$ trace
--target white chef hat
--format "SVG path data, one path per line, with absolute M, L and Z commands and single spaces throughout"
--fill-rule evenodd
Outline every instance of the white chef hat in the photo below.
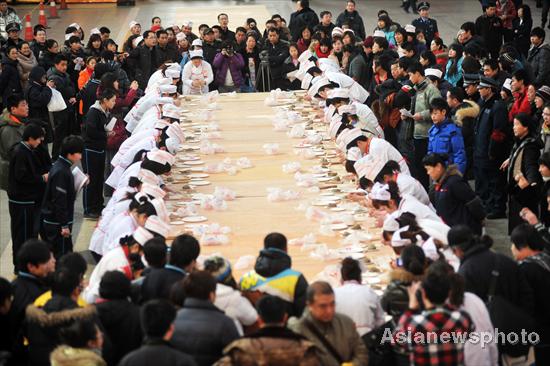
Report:
M 161 150 L 152 150 L 154 151 L 149 151 L 146 156 L 147 156 L 147 159 L 158 163 L 162 165 L 169 164 L 169 165 L 173 165 L 174 161 L 175 161 L 173 156 L 169 153 L 165 151 Z
M 369 194 L 369 198 L 373 200 L 385 201 L 389 201 L 391 199 L 391 195 L 389 191 L 389 186 L 386 184 L 382 184 L 377 182 L 373 186 L 370 193 Z
M 344 30 L 340 27 L 334 27 L 331 33 L 331 37 L 334 38 L 335 36 L 339 36 L 342 37 L 344 33 Z
M 156 100 L 156 104 L 159 105 L 169 104 L 173 104 L 174 102 L 173 98 L 169 97 L 158 97 Z
M 329 129 L 329 136 L 334 139 L 335 138 L 338 131 L 342 125 L 341 118 L 340 116 L 336 115 L 336 118 L 332 120 Z
M 406 24 L 404 28 L 407 33 L 415 33 L 416 31 L 416 27 L 410 24 Z
M 178 79 L 181 77 L 181 71 L 173 68 L 168 68 L 167 70 L 166 68 L 165 74 L 167 78 Z
M 172 84 L 172 80 L 171 78 L 167 78 L 163 77 L 156 81 L 156 84 L 160 92 L 160 86 L 163 85 L 170 85 Z
M 341 116 L 342 115 L 345 113 L 353 115 L 356 115 L 357 113 L 357 109 L 355 105 L 353 104 L 345 104 L 347 105 L 343 105 L 338 108 L 338 112 Z
M 388 215 L 385 219 L 383 223 L 382 230 L 384 231 L 391 232 L 395 232 L 399 230 L 399 224 L 395 218 L 391 215 Z
M 355 35 L 355 33 L 353 29 L 347 28 L 349 29 L 344 29 L 343 31 L 343 35 L 347 34 L 345 33 L 350 33 L 354 35 Z
M 151 199 L 151 203 L 155 209 L 156 212 L 158 217 L 163 221 L 167 223 L 169 222 L 169 215 L 168 211 L 164 202 L 161 198 L 156 198 L 152 200 Z
M 426 78 L 428 76 L 434 76 L 440 80 L 443 74 L 442 71 L 436 68 L 428 68 L 424 70 Z
M 185 33 L 181 32 L 179 32 L 176 36 L 176 40 L 179 41 L 186 39 L 186 37 Z
M 305 90 L 306 90 L 310 87 L 313 77 L 311 74 L 307 73 L 303 76 L 303 78 L 301 84 L 301 88 Z
M 165 94 L 173 94 L 177 92 L 177 86 L 175 85 L 170 84 L 168 85 L 160 85 L 159 88 L 160 93 Z M 169 99 L 171 99 L 170 97 Z
M 344 88 L 334 88 L 328 92 L 328 99 L 341 98 L 345 99 L 349 99 L 349 90 Z
M 144 40 L 143 36 L 139 35 L 141 36 L 136 37 L 132 42 L 132 44 L 134 48 L 138 46 L 140 42 Z
M 362 154 L 359 148 L 357 147 L 351 147 L 346 153 L 346 160 L 353 161 L 357 161 L 361 159 L 362 158 Z
M 144 169 L 140 169 L 137 176 L 138 180 L 142 182 L 142 184 L 147 184 L 157 186 L 159 182 L 158 176 L 152 172 L 148 170 Z
M 169 127 L 170 123 L 164 120 L 158 120 L 157 122 L 156 120 L 154 127 L 155 129 L 159 129 L 161 130 L 167 127 Z M 170 105 L 171 104 L 167 104 L 166 106 Z
M 373 182 L 384 166 L 385 162 L 371 154 L 369 154 L 358 160 L 354 165 L 355 169 L 359 178 L 364 177 L 369 180 Z
M 178 120 L 180 119 L 180 109 L 176 106 L 173 104 L 166 104 L 162 106 L 162 117 L 172 118 Z
M 312 97 L 315 97 L 318 93 L 320 88 L 330 84 L 330 81 L 325 77 L 317 77 L 312 80 L 312 85 L 311 85 L 309 90 L 308 91 L 308 95 Z
M 165 197 L 166 193 L 165 191 L 156 184 L 155 185 L 147 183 L 143 183 L 140 188 L 140 192 L 152 197 L 155 199 L 161 199 Z
M 182 26 L 185 27 L 191 27 L 193 26 L 193 22 L 191 21 L 186 20 L 188 21 L 183 21 Z
M 144 227 L 148 230 L 165 238 L 167 237 L 170 231 L 170 225 L 165 222 L 157 216 L 153 215 L 148 217 Z
M 404 247 L 412 244 L 412 243 L 411 239 L 401 237 L 401 234 L 409 230 L 409 226 L 403 226 L 405 227 L 401 228 L 393 233 L 391 240 L 391 246 L 395 248 L 402 247 Z
M 180 145 L 180 140 L 174 137 L 170 137 L 165 140 L 165 145 L 168 152 L 175 155 L 179 149 Z
M 190 59 L 201 58 L 202 60 L 203 56 L 203 51 L 201 50 L 192 50 L 194 51 L 190 51 Z
M 364 136 L 364 134 L 362 130 L 358 128 L 354 128 L 349 130 L 348 134 L 345 135 L 343 142 L 345 145 L 343 146 L 346 146 L 357 138 L 361 136 Z
M 135 241 L 142 246 L 149 240 L 154 238 L 153 234 L 152 234 L 147 230 L 142 227 L 138 227 L 134 232 L 132 236 Z
M 135 26 L 136 25 L 140 25 L 140 23 L 134 20 L 129 23 L 129 28 L 131 28 Z
M 72 23 L 68 26 L 71 27 L 76 27 L 74 28 L 79 29 L 81 28 L 79 24 L 77 23 Z
M 95 34 L 101 34 L 100 30 L 97 28 L 92 28 L 90 31 L 90 35 Z
M 511 86 L 512 80 L 511 78 L 507 78 L 504 82 L 502 88 L 506 89 L 511 92 L 512 91 L 512 87 Z
M 198 46 L 202 47 L 203 45 L 202 40 L 197 38 L 198 39 L 193 40 L 192 45 L 193 46 Z
M 379 30 L 375 30 L 373 34 L 373 37 L 378 37 L 385 38 L 385 33 L 383 31 Z
M 420 245 L 426 257 L 434 261 L 438 260 L 440 258 L 438 250 L 433 237 L 430 237 Z
M 175 138 L 181 142 L 185 141 L 185 136 L 183 131 L 179 125 L 178 123 L 172 123 L 168 128 L 166 132 L 168 136 L 168 137 L 172 137 Z

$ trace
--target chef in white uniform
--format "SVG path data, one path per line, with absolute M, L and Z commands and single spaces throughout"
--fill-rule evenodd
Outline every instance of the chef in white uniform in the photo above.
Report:
M 203 50 L 195 50 L 190 52 L 190 60 L 184 67 L 182 72 L 183 92 L 184 95 L 199 95 L 208 93 L 208 87 L 214 78 L 213 72 L 210 64 L 203 60 Z

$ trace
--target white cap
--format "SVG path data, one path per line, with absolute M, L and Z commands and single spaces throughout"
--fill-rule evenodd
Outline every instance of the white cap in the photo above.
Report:
M 97 28 L 92 28 L 90 31 L 90 35 L 95 34 L 101 34 L 100 30 Z
M 202 40 L 197 38 L 198 39 L 193 40 L 192 45 L 193 46 L 198 46 L 202 47 L 203 45 Z
M 147 159 L 158 163 L 162 165 L 169 164 L 169 165 L 173 165 L 174 161 L 175 161 L 173 156 L 169 153 L 165 151 L 161 150 L 155 150 L 147 153 L 146 158 L 147 156 Z
M 166 193 L 166 192 L 156 184 L 155 185 L 147 183 L 143 183 L 141 186 L 140 191 L 142 193 L 152 197 L 155 199 L 161 199 L 165 197 Z
M 201 50 L 192 50 L 194 51 L 190 51 L 190 59 L 199 58 L 203 59 L 203 51 Z
M 179 41 L 186 39 L 186 35 L 182 32 L 179 32 L 176 36 L 176 40 Z
M 411 240 L 406 238 L 402 238 L 401 235 L 404 232 L 408 231 L 409 227 L 410 226 L 406 226 L 402 228 L 401 228 L 393 233 L 391 240 L 391 246 L 395 248 L 402 247 L 404 247 L 412 244 Z
M 182 24 L 183 27 L 191 27 L 193 26 L 193 22 L 191 21 L 184 21 Z
M 344 88 L 337 88 L 330 90 L 328 93 L 328 99 L 338 98 L 349 99 L 349 90 Z
M 172 104 L 164 104 L 162 108 L 162 117 L 172 118 L 178 120 L 180 119 L 180 109 L 176 106 Z
M 154 127 L 155 129 L 159 129 L 161 130 L 167 127 L 169 127 L 170 123 L 164 120 L 159 120 L 155 122 Z M 169 105 L 171 104 L 168 104 L 165 106 Z
M 342 115 L 345 113 L 353 115 L 356 115 L 357 113 L 357 109 L 355 105 L 353 104 L 346 104 L 348 105 L 343 105 L 338 108 L 338 112 L 341 116 Z
M 359 160 L 353 165 L 355 169 L 359 178 L 364 177 L 369 180 L 373 182 L 384 166 L 385 162 L 371 154 L 365 156 Z
M 168 152 L 175 155 L 177 152 L 180 146 L 180 140 L 174 137 L 170 137 L 165 140 L 165 145 Z
M 369 194 L 369 198 L 373 200 L 388 201 L 391 199 L 391 195 L 389 191 L 389 186 L 386 184 L 381 184 L 377 182 L 373 186 L 370 193 Z
M 173 81 L 172 80 L 171 78 L 167 78 L 163 77 L 156 81 L 157 88 L 158 86 L 159 90 L 160 93 L 160 86 L 163 85 L 171 85 Z
M 349 149 L 346 154 L 346 160 L 353 161 L 357 161 L 361 159 L 362 158 L 362 154 L 359 148 L 357 147 L 353 147 Z
M 416 27 L 410 24 L 406 24 L 404 28 L 407 33 L 415 33 L 416 31 Z
M 337 115 L 336 115 L 334 119 L 331 122 L 329 129 L 329 136 L 334 139 L 335 138 L 338 131 L 342 125 L 341 118 L 341 116 Z
M 443 74 L 442 71 L 436 68 L 428 68 L 423 72 L 425 72 L 425 76 L 434 76 L 438 78 L 440 80 Z
M 144 228 L 156 234 L 160 235 L 165 238 L 168 236 L 170 229 L 170 225 L 163 221 L 158 216 L 154 215 L 150 216 L 149 216 L 145 224 Z
M 172 137 L 177 139 L 181 142 L 185 141 L 185 136 L 183 131 L 179 125 L 178 123 L 172 123 L 168 128 L 166 132 L 169 137 Z
M 303 78 L 301 84 L 301 88 L 305 90 L 306 90 L 310 87 L 313 77 L 311 74 L 307 73 L 303 76 Z
M 438 260 L 440 257 L 438 250 L 433 237 L 430 237 L 420 245 L 426 257 L 434 261 Z
M 139 35 L 141 36 L 136 37 L 132 42 L 132 44 L 134 48 L 138 46 L 143 40 L 144 39 L 143 36 Z
M 349 29 L 344 29 L 343 32 L 344 36 L 346 33 L 350 33 L 354 35 L 355 35 L 355 32 L 351 29 L 347 28 Z
M 165 94 L 173 94 L 177 92 L 177 86 L 175 85 L 169 84 L 167 85 L 160 85 L 159 88 L 160 93 Z
M 180 70 L 179 70 L 168 68 L 167 70 L 166 68 L 165 74 L 167 78 L 178 79 L 181 77 L 181 73 Z
M 134 20 L 135 21 L 131 21 L 129 24 L 129 28 L 131 28 L 135 26 L 136 25 L 140 25 L 140 23 L 138 23 L 138 22 Z
M 134 232 L 132 236 L 135 241 L 142 246 L 149 240 L 154 238 L 153 234 L 152 234 L 147 230 L 142 227 L 138 227 Z
M 343 36 L 344 30 L 340 27 L 334 27 L 331 33 L 331 37 L 339 36 Z
M 357 138 L 361 136 L 364 136 L 364 134 L 362 130 L 358 128 L 353 128 L 355 129 L 349 129 L 349 132 L 345 135 L 344 140 L 345 146 L 346 146 Z
M 79 24 L 77 23 L 72 23 L 67 27 L 76 27 L 74 28 L 79 29 L 81 28 Z
M 375 30 L 373 34 L 373 37 L 378 37 L 385 38 L 385 33 L 383 31 L 379 30 Z
M 329 84 L 330 84 L 330 82 L 328 78 L 324 77 L 317 77 L 312 80 L 312 84 L 309 90 L 308 91 L 308 96 L 309 94 L 312 98 L 313 97 L 318 93 L 320 88 Z
M 150 171 L 145 169 L 141 169 L 138 173 L 137 177 L 142 183 L 143 184 L 147 184 L 157 186 L 159 182 L 157 175 Z
M 169 104 L 173 104 L 174 102 L 173 98 L 169 97 L 158 97 L 156 100 L 156 104 L 159 105 Z
M 511 85 L 512 81 L 511 78 L 507 78 L 504 82 L 502 88 L 509 90 L 511 92 L 512 90 Z
M 351 133 L 352 129 L 346 128 L 341 131 L 341 133 L 337 136 L 336 141 L 336 143 L 338 147 L 341 151 L 346 151 L 347 146 L 348 142 L 347 136 Z
M 398 229 L 399 231 L 399 224 L 392 215 L 388 215 L 385 219 L 382 227 L 383 231 L 392 232 L 396 232 Z
M 155 209 L 156 212 L 158 217 L 162 220 L 167 223 L 169 222 L 169 214 L 167 210 L 166 206 L 164 202 L 161 198 L 156 198 L 152 200 L 151 199 L 151 203 Z

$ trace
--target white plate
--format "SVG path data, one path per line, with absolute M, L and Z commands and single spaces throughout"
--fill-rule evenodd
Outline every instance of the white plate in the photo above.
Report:
M 342 223 L 343 224 L 333 224 L 330 226 L 331 230 L 336 231 L 344 230 L 347 229 L 348 226 L 347 225 Z
M 340 201 L 341 199 L 340 197 L 333 195 L 325 195 L 322 197 L 322 201 L 329 201 L 327 202 L 336 201 Z
M 377 284 L 381 282 L 381 279 L 378 277 L 369 277 L 371 278 L 367 278 L 366 281 L 367 283 L 372 285 L 373 284 Z
M 354 216 L 354 220 L 357 221 L 367 221 L 369 217 L 367 214 L 357 214 L 355 215 Z
M 186 150 L 200 150 L 200 146 L 188 145 L 182 145 L 183 149 Z
M 366 256 L 362 253 L 352 253 L 350 256 L 352 259 L 359 260 L 364 258 Z
M 171 221 L 170 224 L 173 225 L 184 225 L 185 223 L 185 222 L 181 220 L 177 220 L 175 221 Z
M 208 220 L 206 217 L 202 216 L 189 216 L 181 220 L 187 223 L 192 223 L 203 222 Z
M 327 206 L 332 203 L 334 202 L 332 201 L 315 201 L 310 204 L 313 206 Z
M 330 210 L 336 212 L 340 212 L 345 211 L 345 208 L 341 207 L 332 207 L 334 208 L 330 208 Z
M 318 181 L 321 182 L 326 182 L 334 179 L 332 178 L 334 177 L 322 177 L 318 178 Z
M 201 166 L 193 166 L 188 169 L 192 172 L 203 172 L 205 168 Z
M 319 196 L 328 197 L 334 197 L 334 194 L 331 192 L 323 192 L 319 194 L 321 195 Z
M 212 184 L 208 181 L 200 180 L 192 180 L 194 181 L 190 181 L 189 184 L 191 186 L 204 186 Z
M 191 160 L 187 161 L 184 161 L 184 164 L 191 165 L 200 165 L 204 164 L 204 162 L 200 160 Z
M 187 176 L 193 180 L 196 179 L 200 179 L 209 177 L 209 174 L 203 173 L 192 173 Z
M 306 143 L 304 144 L 300 144 L 294 145 L 294 148 L 308 148 L 314 146 L 311 144 Z
M 195 155 L 183 155 L 178 157 L 178 160 L 185 162 L 186 161 L 193 161 L 200 160 L 200 157 Z

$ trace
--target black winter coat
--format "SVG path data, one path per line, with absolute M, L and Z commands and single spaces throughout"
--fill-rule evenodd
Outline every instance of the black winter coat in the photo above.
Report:
M 545 44 L 538 47 L 531 48 L 528 53 L 527 62 L 531 65 L 534 78 L 533 84 L 538 88 L 544 85 L 550 85 L 550 45 Z
M 99 151 L 105 151 L 107 140 L 107 134 L 104 127 L 110 122 L 109 114 L 101 110 L 99 104 L 99 100 L 89 109 L 85 119 L 83 132 L 83 136 L 85 147 L 88 149 Z
M 143 339 L 140 323 L 140 307 L 122 298 L 121 300 L 109 300 L 97 303 L 96 307 L 99 319 L 112 345 L 112 350 L 105 352 L 105 359 L 108 365 L 116 365 L 126 354 L 139 348 Z
M 138 83 L 140 88 L 144 90 L 146 88 L 149 78 L 153 74 L 155 70 L 156 56 L 156 52 L 155 48 L 149 49 L 146 45 L 141 45 L 131 51 L 129 57 L 132 61 L 131 63 L 134 68 L 134 78 Z
M 97 90 L 100 84 L 100 80 L 93 78 L 91 78 L 79 92 L 80 99 L 82 102 L 82 112 L 84 116 L 89 112 L 91 106 L 94 105 L 97 100 Z
M 67 227 L 72 224 L 74 213 L 74 204 L 76 197 L 76 192 L 74 186 L 74 179 L 71 170 L 72 165 L 70 161 L 60 156 L 53 165 L 50 171 L 42 205 L 41 218 L 50 223 L 61 225 L 63 227 Z
M 48 79 L 53 81 L 55 84 L 56 90 L 61 93 L 67 105 L 67 108 L 72 108 L 70 103 L 68 101 L 72 98 L 76 96 L 76 93 L 74 85 L 70 78 L 69 74 L 59 72 L 54 66 L 48 70 L 47 75 Z
M 38 119 L 44 122 L 49 122 L 49 115 L 47 106 L 50 101 L 52 96 L 52 92 L 50 88 L 41 82 L 42 77 L 46 75 L 45 69 L 41 67 L 34 67 L 29 74 L 29 82 L 25 93 L 29 108 L 29 118 Z
M 174 47 L 169 44 L 167 46 L 163 48 L 158 45 L 154 48 L 156 48 L 156 52 L 155 68 L 157 68 L 163 64 L 168 61 L 175 62 L 179 62 L 179 57 L 177 51 Z
M 49 52 L 47 49 L 43 51 L 41 57 L 37 60 L 39 60 L 39 66 L 41 66 L 46 70 L 50 70 L 53 66 L 54 68 L 54 60 L 57 54 Z
M 282 71 L 282 66 L 286 58 L 289 56 L 288 43 L 279 40 L 279 42 L 274 45 L 270 42 L 266 42 L 264 49 L 268 51 L 270 68 L 271 77 L 272 81 L 274 80 L 283 78 Z
M 183 308 L 179 310 L 174 322 L 175 326 L 175 331 L 171 340 L 172 345 L 177 349 L 191 355 L 199 366 L 210 366 L 221 357 L 224 348 L 239 337 L 234 321 L 227 316 L 212 303 L 207 300 L 202 300 L 194 298 L 186 298 Z
M 363 20 L 357 11 L 350 13 L 346 10 L 337 16 L 336 26 L 341 27 L 344 23 L 344 22 L 348 21 L 350 25 L 350 29 L 354 31 L 356 39 L 362 40 L 365 39 L 366 35 Z
M 32 305 L 26 309 L 26 324 L 27 336 L 29 343 L 29 360 L 31 365 L 36 366 L 50 366 L 49 356 L 56 346 L 60 344 L 59 330 L 75 321 L 82 320 L 95 320 L 96 311 L 94 306 L 88 306 L 84 308 L 79 308 L 76 302 L 67 297 L 54 295 L 45 305 L 42 309 Z
M 186 354 L 176 349 L 169 343 L 161 339 L 147 339 L 141 348 L 125 356 L 117 366 L 148 366 L 152 365 L 159 366 L 195 366 L 197 365 L 193 358 Z
M 0 75 L 0 92 L 2 95 L 2 101 L 4 106 L 6 106 L 7 98 L 11 95 L 18 94 L 22 95 L 23 93 L 19 73 L 17 67 L 18 61 L 5 58 L 2 61 L 2 72 Z
M 444 221 L 447 225 L 451 226 L 462 224 L 470 227 L 477 235 L 481 235 L 482 222 L 485 217 L 485 212 L 481 201 L 460 173 L 455 165 L 450 165 L 447 169 L 443 177 L 435 184 L 434 189 L 430 194 L 432 201 L 437 213 Z
M 44 193 L 46 184 L 43 178 L 41 170 L 42 167 L 36 151 L 22 141 L 13 149 L 12 158 L 9 165 L 8 186 L 8 197 L 12 200 L 22 202 L 26 202 L 41 203 Z
M 291 257 L 283 251 L 273 248 L 270 248 L 261 250 L 255 264 L 254 270 L 260 275 L 264 277 L 272 277 L 277 275 L 283 271 L 291 268 Z M 295 287 L 294 294 L 294 300 L 292 304 L 289 304 L 289 316 L 293 316 L 300 317 L 305 307 L 306 297 L 306 291 L 309 283 L 301 273 Z
M 292 90 L 300 90 L 301 88 L 301 81 L 298 79 L 294 79 L 292 82 L 288 79 L 287 74 L 294 71 L 299 69 L 300 63 L 299 63 L 295 66 L 290 56 L 285 60 L 285 61 L 282 67 L 282 74 L 286 81 L 285 89 Z
M 494 160 L 496 164 L 500 165 L 508 156 L 510 148 L 511 127 L 508 121 L 508 112 L 505 104 L 494 96 L 486 101 L 480 99 L 478 103 L 480 107 L 480 112 L 474 128 L 474 149 L 473 156 L 475 162 Z
M 530 35 L 533 23 L 531 19 L 525 19 L 520 25 L 520 17 L 513 19 L 513 29 L 514 43 L 516 47 L 523 57 L 526 58 L 530 47 Z
M 317 15 L 311 8 L 307 7 L 297 11 L 291 14 L 290 21 L 288 25 L 293 41 L 296 42 L 301 36 L 301 32 L 306 26 L 310 28 L 311 32 L 318 25 L 319 19 Z
M 152 299 L 169 299 L 172 286 L 177 282 L 183 279 L 187 274 L 181 269 L 168 265 L 167 267 L 158 269 L 153 269 L 145 278 L 142 284 L 141 290 L 142 292 L 142 301 L 145 302 Z
M 489 52 L 492 56 L 498 55 L 499 50 L 502 45 L 503 39 L 503 28 L 501 19 L 496 16 L 490 17 L 484 14 L 477 18 L 475 23 L 476 33 L 482 37 L 486 45 Z
M 499 275 L 496 286 L 495 294 L 501 296 L 512 303 L 524 309 L 527 313 L 532 314 L 534 307 L 533 291 L 532 290 L 518 266 L 512 259 L 502 254 L 494 252 L 484 245 L 480 243 L 475 245 L 467 250 L 462 258 L 460 267 L 458 273 L 463 276 L 465 283 L 465 291 L 472 292 L 486 302 L 488 298 L 488 294 L 492 276 L 492 272 L 496 267 L 496 257 L 499 257 Z

